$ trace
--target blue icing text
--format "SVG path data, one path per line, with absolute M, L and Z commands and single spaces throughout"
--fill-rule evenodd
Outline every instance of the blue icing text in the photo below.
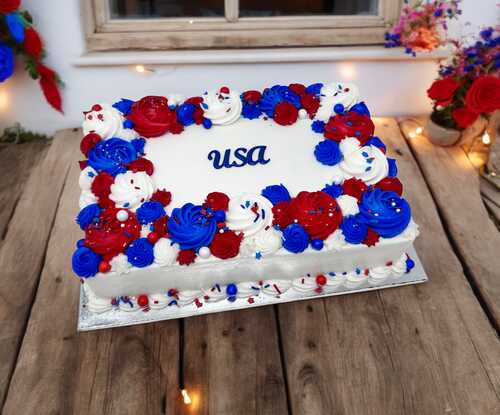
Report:
M 280 202 L 287 201 L 291 199 L 288 189 L 282 184 L 278 185 L 272 185 L 268 186 L 262 190 L 261 194 L 270 201 L 274 205 Z
M 231 162 L 231 149 L 225 149 L 223 159 L 219 150 L 211 150 L 208 155 L 208 160 L 213 161 L 213 167 L 216 169 L 236 167 L 242 167 L 248 164 L 249 165 L 254 166 L 258 164 L 264 165 L 270 162 L 270 159 L 266 157 L 265 153 L 268 146 L 260 145 L 262 146 L 255 146 L 248 150 L 241 147 L 234 150 L 234 158 Z
M 201 206 L 188 203 L 179 208 L 173 209 L 172 214 L 168 221 L 167 225 L 170 235 L 171 240 L 179 244 L 182 250 L 191 249 L 198 249 L 204 246 L 209 246 L 214 236 L 217 229 L 216 218 L 210 214 Z

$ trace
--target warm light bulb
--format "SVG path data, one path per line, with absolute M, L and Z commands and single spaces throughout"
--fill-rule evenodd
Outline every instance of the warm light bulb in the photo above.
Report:
M 8 101 L 9 101 L 7 92 L 4 90 L 5 91 L 0 90 L 0 111 L 2 110 L 6 110 L 8 107 Z
M 491 139 L 488 133 L 489 132 L 485 132 L 482 137 L 482 140 L 483 144 L 488 145 L 491 143 Z
M 416 138 L 417 135 L 415 131 L 410 131 L 408 135 L 410 136 L 408 137 L 412 139 Z
M 144 66 L 142 65 L 137 65 L 136 64 L 135 69 L 138 73 L 144 73 L 146 70 Z
M 341 76 L 342 79 L 350 81 L 354 80 L 356 77 L 357 73 L 355 65 L 351 63 L 341 63 L 339 66 L 339 72 Z
M 187 391 L 188 390 L 182 389 L 181 392 L 183 398 L 184 404 L 189 405 L 192 403 L 191 399 Z
M 418 135 L 422 134 L 423 130 L 423 128 L 422 127 L 418 127 L 415 129 L 415 133 Z

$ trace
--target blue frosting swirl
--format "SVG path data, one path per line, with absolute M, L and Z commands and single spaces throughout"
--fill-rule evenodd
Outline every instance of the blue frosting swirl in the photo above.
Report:
M 133 266 L 141 268 L 145 267 L 153 263 L 154 259 L 154 254 L 153 245 L 145 238 L 139 238 L 132 243 L 126 250 L 125 253 L 129 261 Z
M 371 228 L 381 236 L 385 238 L 390 238 L 398 235 L 403 232 L 409 223 L 411 218 L 411 210 L 407 201 L 394 192 L 390 191 L 386 191 L 376 188 L 364 193 L 359 206 L 359 220 Z
M 212 241 L 217 228 L 215 217 L 211 215 L 202 214 L 204 210 L 202 206 L 188 203 L 179 208 L 173 209 L 172 214 L 168 221 L 167 225 L 170 235 L 171 240 L 179 244 L 182 250 L 191 249 L 198 249 L 204 246 L 209 246 Z
M 125 140 L 118 138 L 110 138 L 112 139 L 99 141 L 90 152 L 88 158 L 88 164 L 99 172 L 105 171 L 112 175 L 116 175 L 126 171 L 125 165 L 137 159 L 137 149 L 133 144 Z
M 283 247 L 287 250 L 293 253 L 299 253 L 304 251 L 308 247 L 309 241 L 309 236 L 302 226 L 298 224 L 290 224 L 284 229 L 282 237 L 283 243 Z
M 165 209 L 161 203 L 157 201 L 147 201 L 142 204 L 136 211 L 137 218 L 141 224 L 146 224 L 151 223 L 155 221 L 161 217 L 166 215 Z
M 242 116 L 247 119 L 251 119 L 250 120 L 259 118 L 261 116 L 262 112 L 260 108 L 258 103 L 249 103 L 242 100 Z
M 323 133 L 325 129 L 325 122 L 324 122 L 320 120 L 315 120 L 311 125 L 312 130 L 317 133 L 323 134 Z
M 319 143 L 315 146 L 314 154 L 317 160 L 324 165 L 333 166 L 337 164 L 342 160 L 343 156 L 340 150 L 338 143 L 332 140 L 324 140 Z
M 133 100 L 127 99 L 122 98 L 121 100 L 113 104 L 112 107 L 116 109 L 121 112 L 124 116 L 128 115 L 134 102 Z
M 75 273 L 76 274 L 81 277 L 86 278 L 92 277 L 98 273 L 98 269 L 101 257 L 85 246 L 77 248 L 72 257 L 72 268 Z
M 177 108 L 177 120 L 184 126 L 188 126 L 194 124 L 195 121 L 193 116 L 196 109 L 195 105 L 191 103 L 184 103 Z
M 98 204 L 90 204 L 82 209 L 77 216 L 76 221 L 79 226 L 83 230 L 93 222 L 95 218 L 99 218 L 101 211 L 101 209 Z
M 360 101 L 362 102 L 357 103 L 350 108 L 350 112 L 356 112 L 361 115 L 365 115 L 369 117 L 371 116 L 370 113 L 370 112 L 364 101 Z
M 138 154 L 144 154 L 144 150 L 146 142 L 147 141 L 143 138 L 136 138 L 131 141 L 131 143 L 134 147 L 136 150 Z
M 366 224 L 360 221 L 359 214 L 355 215 L 350 215 L 344 218 L 340 226 L 341 229 L 347 242 L 353 244 L 359 244 L 363 242 L 367 236 L 368 228 Z
M 323 83 L 316 83 L 309 85 L 305 90 L 307 94 L 320 95 L 322 87 L 323 87 Z
M 261 111 L 265 113 L 269 117 L 273 118 L 275 108 L 279 103 L 283 102 L 287 102 L 292 104 L 299 110 L 301 106 L 300 96 L 293 92 L 286 86 L 276 85 L 265 89 L 261 97 L 260 104 L 259 104 Z
M 272 185 L 268 186 L 262 190 L 261 194 L 266 198 L 274 205 L 280 202 L 292 200 L 290 194 L 287 188 L 282 184 L 279 185 Z
M 388 171 L 388 176 L 391 177 L 396 177 L 398 172 L 396 161 L 395 159 L 391 158 L 387 158 L 389 170 Z
M 20 13 L 14 12 L 4 16 L 5 22 L 9 32 L 14 40 L 18 43 L 23 43 L 25 38 L 25 30 Z
M 379 137 L 375 136 L 373 136 L 367 141 L 365 145 L 372 145 L 378 148 L 384 152 L 386 152 L 386 146 Z
M 14 59 L 13 50 L 8 46 L 0 41 L 0 82 L 2 82 L 9 78 L 13 74 L 14 66 Z
M 343 194 L 343 190 L 342 186 L 334 183 L 333 183 L 329 185 L 327 184 L 322 190 L 322 191 L 328 194 L 332 197 L 336 199 L 338 197 Z

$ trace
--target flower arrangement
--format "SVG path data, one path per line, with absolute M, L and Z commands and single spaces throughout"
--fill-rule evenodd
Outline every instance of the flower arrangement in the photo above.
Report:
M 433 122 L 443 127 L 457 129 L 463 129 L 468 127 L 481 115 L 485 116 L 500 108 L 500 28 L 489 27 L 481 31 L 479 35 L 480 39 L 470 46 L 466 46 L 459 42 L 454 42 L 456 49 L 448 64 L 440 65 L 439 77 L 426 92 L 435 105 L 431 117 Z
M 447 32 L 447 21 L 456 17 L 462 13 L 459 7 L 460 0 L 442 0 L 424 1 L 420 0 L 412 5 L 407 4 L 409 0 L 405 0 L 405 5 L 402 10 L 399 21 L 390 31 L 385 34 L 385 47 L 389 48 L 402 46 L 405 47 L 405 52 L 414 56 L 421 51 L 431 51 L 446 43 L 446 39 L 443 39 L 443 32 Z
M 43 64 L 45 52 L 43 43 L 38 33 L 34 27 L 32 18 L 28 11 L 20 9 L 20 0 L 0 0 L 0 84 L 12 76 L 15 68 L 14 55 L 23 55 L 26 61 L 26 70 L 33 79 L 38 80 L 43 93 L 48 103 L 57 111 L 62 112 L 62 101 L 59 88 L 63 84 L 56 72 Z

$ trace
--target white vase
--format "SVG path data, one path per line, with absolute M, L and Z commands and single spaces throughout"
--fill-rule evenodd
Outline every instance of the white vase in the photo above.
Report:
M 455 129 L 443 127 L 433 122 L 431 118 L 428 118 L 427 123 L 425 127 L 424 133 L 431 142 L 436 145 L 443 146 L 451 146 L 457 143 L 461 136 L 461 131 Z

